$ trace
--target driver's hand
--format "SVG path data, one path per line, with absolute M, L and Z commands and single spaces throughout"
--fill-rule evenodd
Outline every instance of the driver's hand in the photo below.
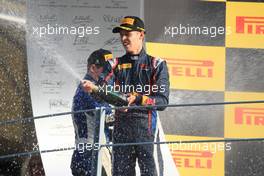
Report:
M 97 86 L 95 84 L 88 80 L 81 80 L 81 82 L 83 89 L 87 92 L 91 93 L 92 91 L 97 89 Z

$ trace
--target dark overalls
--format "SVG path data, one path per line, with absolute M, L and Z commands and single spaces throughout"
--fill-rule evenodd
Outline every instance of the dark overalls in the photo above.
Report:
M 123 93 L 127 93 L 132 92 L 130 87 L 129 90 L 123 87 L 127 85 L 134 86 L 134 90 L 140 99 L 136 101 L 136 105 L 167 105 L 169 100 L 169 78 L 167 66 L 165 61 L 150 56 L 146 54 L 143 48 L 139 55 L 131 55 L 127 54 L 119 58 L 116 58 L 112 71 L 107 78 L 108 79 L 114 77 L 115 84 L 120 86 Z M 116 143 L 147 142 L 153 142 L 156 128 L 157 114 L 156 110 L 163 110 L 166 108 L 159 108 L 155 110 L 144 109 L 136 110 L 130 110 L 127 112 L 116 111 L 115 118 L 116 119 L 114 127 L 113 142 Z M 154 145 L 133 145 L 135 146 L 115 147 L 113 149 L 113 176 L 135 176 L 135 171 L 136 159 L 138 159 L 141 175 L 151 176 L 156 174 L 155 164 L 153 155 Z M 148 88 L 155 85 L 159 89 L 155 91 L 149 91 Z M 141 92 L 139 87 L 145 88 Z

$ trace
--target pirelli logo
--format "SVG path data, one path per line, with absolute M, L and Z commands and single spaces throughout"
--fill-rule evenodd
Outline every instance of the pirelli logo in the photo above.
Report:
M 124 24 L 126 24 L 133 25 L 135 20 L 132 18 L 124 18 L 121 23 Z
M 170 84 L 172 89 L 181 89 L 211 91 L 225 91 L 225 56 L 226 52 L 224 47 L 218 47 L 196 46 L 168 44 L 151 43 L 147 43 L 147 48 L 151 55 L 160 57 L 167 61 L 168 68 L 170 77 Z
M 132 68 L 132 64 L 130 63 L 126 63 L 124 64 L 118 65 L 118 69 L 120 70 L 123 69 L 127 69 Z
M 235 124 L 238 125 L 258 126 L 264 126 L 264 108 L 248 108 L 239 107 L 235 108 Z
M 251 34 L 264 35 L 264 17 L 257 17 L 241 16 L 237 16 L 236 19 L 236 33 L 241 34 Z
M 264 38 L 264 26 L 263 3 L 251 3 L 247 2 L 243 3 L 233 2 L 227 2 L 226 5 L 226 26 L 231 28 L 230 29 L 230 33 L 226 33 L 226 42 L 225 46 L 229 48 L 264 48 L 263 42 Z
M 209 151 L 200 151 L 182 150 L 174 150 L 172 151 L 173 159 L 177 167 L 188 168 L 204 169 L 208 169 L 208 170 L 212 169 L 212 163 L 213 153 Z
M 172 76 L 188 77 L 207 78 L 213 78 L 214 74 L 213 73 L 214 66 L 214 62 L 210 60 L 197 60 L 179 59 L 172 59 L 168 58 L 166 59 L 171 67 L 171 72 Z
M 104 55 L 104 57 L 106 61 L 112 59 L 113 59 L 113 55 L 111 54 L 108 54 Z

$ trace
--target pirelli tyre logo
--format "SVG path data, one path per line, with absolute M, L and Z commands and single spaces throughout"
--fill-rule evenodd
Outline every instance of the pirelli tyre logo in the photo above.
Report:
M 238 137 L 239 138 L 245 138 L 264 137 L 264 104 L 247 104 L 243 105 L 235 105 L 225 106 L 225 137 L 230 138 Z M 262 93 L 258 93 L 238 92 L 225 92 L 225 101 L 240 101 L 249 100 L 251 101 L 260 100 L 264 99 L 264 94 Z
M 181 176 L 224 176 L 224 156 L 225 152 L 232 149 L 231 143 L 220 143 L 222 142 L 216 143 L 212 142 L 204 143 L 184 143 L 180 143 L 168 145 L 171 153 L 172 158 Z M 195 136 L 186 136 L 170 135 L 166 135 L 165 137 L 167 141 L 175 141 L 175 140 L 179 141 L 210 140 L 214 140 L 221 139 L 223 138 L 218 138 Z
M 166 58 L 166 59 L 169 63 L 171 67 L 171 72 L 173 76 L 193 77 L 202 78 L 213 78 L 213 72 L 214 62 L 209 60 L 198 60 L 180 59 L 170 59 Z
M 258 126 L 264 126 L 264 108 L 250 108 L 236 107 L 235 110 L 235 124 L 240 125 Z
M 231 29 L 229 34 L 226 33 L 226 45 L 227 47 L 244 48 L 264 48 L 264 44 L 263 46 L 264 40 L 264 3 L 247 3 L 227 2 L 226 5 L 226 27 L 230 28 Z M 255 9 L 253 10 L 247 10 L 249 9 Z
M 202 169 L 212 169 L 212 163 L 213 153 L 209 151 L 193 151 L 189 150 L 183 151 L 179 150 L 177 151 L 173 151 L 172 156 L 173 154 L 173 159 L 177 167 L 191 168 Z
M 219 66 L 223 63 L 218 63 L 222 61 L 216 61 L 213 59 L 193 59 L 171 58 L 165 58 L 168 64 L 171 84 L 173 88 L 174 86 L 181 89 L 202 90 L 210 90 L 223 91 L 224 89 L 224 71 L 220 71 L 225 68 Z
M 236 33 L 245 34 L 251 34 L 264 35 L 264 17 L 259 17 L 241 16 L 237 16 L 236 19 Z
M 225 91 L 225 48 L 223 47 L 194 46 L 190 45 L 165 44 L 157 43 L 147 43 L 147 51 L 150 55 L 161 58 L 167 62 L 170 78 L 170 88 L 175 89 L 195 90 L 212 91 Z

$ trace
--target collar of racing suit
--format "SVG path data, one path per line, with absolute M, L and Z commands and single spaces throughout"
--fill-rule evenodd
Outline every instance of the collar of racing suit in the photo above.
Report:
M 144 48 L 142 48 L 139 54 L 134 55 L 132 54 L 126 53 L 127 56 L 132 60 L 138 60 L 138 59 L 143 57 L 146 56 L 146 53 Z
M 84 78 L 85 79 L 91 81 L 95 83 L 97 82 L 92 76 L 87 73 L 86 74 Z
M 87 73 L 86 74 L 84 78 L 85 79 L 91 81 L 97 85 L 101 85 L 103 82 L 103 78 L 100 76 L 97 82 L 92 76 Z

